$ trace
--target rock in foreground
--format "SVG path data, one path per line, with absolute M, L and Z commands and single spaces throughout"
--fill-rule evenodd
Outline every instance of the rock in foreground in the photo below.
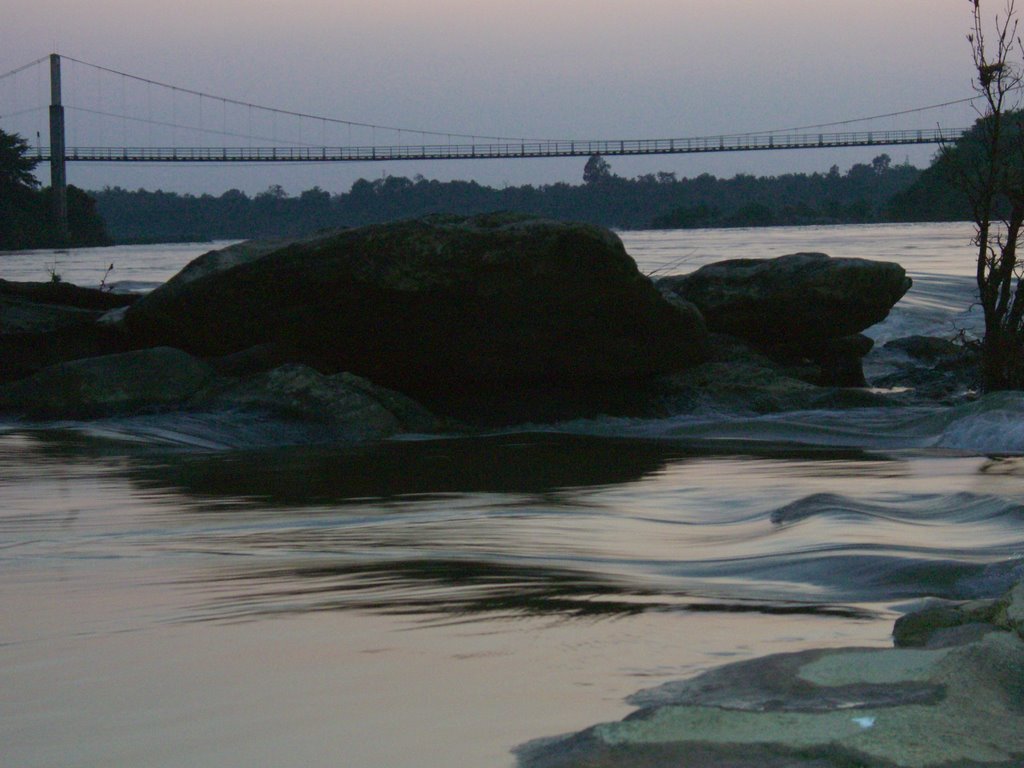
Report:
M 174 346 L 204 358 L 230 356 L 256 346 L 275 348 L 275 360 L 306 364 L 324 373 L 351 372 L 434 405 L 460 401 L 510 401 L 537 404 L 537 393 L 563 393 L 569 401 L 636 385 L 658 374 L 679 370 L 706 357 L 707 336 L 699 315 L 682 311 L 664 299 L 626 253 L 618 237 L 598 227 L 503 215 L 468 218 L 442 217 L 355 229 L 291 244 L 269 253 L 257 252 L 251 260 L 230 259 L 226 269 L 189 267 L 195 279 L 171 282 L 136 303 L 127 313 L 123 324 L 138 344 Z
M 575 735 L 537 742 L 519 749 L 519 764 L 525 768 L 609 767 L 794 768 L 933 768 L 997 766 L 1007 768 L 1024 764 L 1024 639 L 1024 583 L 984 610 L 971 606 L 960 612 L 974 630 L 953 636 L 946 616 L 934 626 L 931 643 L 922 628 L 933 621 L 936 610 L 911 621 L 918 648 L 817 650 L 771 656 L 714 669 L 692 679 L 668 684 L 636 695 L 630 702 L 642 708 L 623 721 L 599 725 Z

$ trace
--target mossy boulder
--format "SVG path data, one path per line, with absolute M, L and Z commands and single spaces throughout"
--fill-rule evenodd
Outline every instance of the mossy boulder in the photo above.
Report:
M 302 365 L 285 365 L 269 371 L 240 379 L 223 379 L 191 402 L 192 407 L 203 409 L 227 409 L 265 412 L 285 420 L 323 424 L 333 428 L 335 437 L 350 440 L 373 440 L 407 432 L 433 432 L 442 428 L 440 422 L 423 407 L 399 393 L 385 389 L 355 375 L 342 373 L 326 376 Z
M 711 330 L 743 338 L 767 348 L 791 348 L 796 351 L 813 353 L 829 341 L 856 334 L 885 319 L 893 306 L 912 286 L 902 266 L 894 263 L 852 258 L 834 258 L 822 253 L 804 252 L 768 259 L 734 259 L 707 265 L 689 275 L 661 278 L 658 285 L 697 305 Z
M 166 346 L 129 352 L 74 360 L 47 367 L 24 379 L 0 386 L 0 410 L 19 412 L 37 418 L 78 418 L 130 412 L 158 407 L 176 406 L 197 394 L 212 381 L 214 374 L 212 368 L 200 360 L 180 350 Z
M 466 217 L 445 216 L 348 230 L 289 244 L 275 250 L 253 249 L 251 259 L 222 259 L 220 267 L 205 269 L 190 264 L 195 279 L 172 281 L 139 301 L 127 311 L 123 325 L 137 344 L 176 346 L 203 357 L 224 357 L 264 344 L 276 349 L 274 360 L 306 364 L 323 373 L 351 372 L 434 405 L 473 401 L 483 411 L 517 399 L 523 418 L 548 395 L 568 403 L 568 411 L 584 409 L 596 392 L 604 396 L 618 386 L 633 387 L 660 374 L 683 369 L 707 356 L 707 336 L 698 313 L 687 313 L 665 300 L 629 257 L 617 235 L 597 227 L 509 215 Z

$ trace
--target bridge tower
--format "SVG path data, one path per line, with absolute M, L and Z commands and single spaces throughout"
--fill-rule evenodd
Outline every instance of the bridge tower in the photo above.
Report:
M 65 127 L 61 93 L 61 57 L 55 53 L 50 55 L 51 102 L 49 109 L 50 152 L 50 169 L 53 212 L 61 239 L 68 239 L 68 226 Z

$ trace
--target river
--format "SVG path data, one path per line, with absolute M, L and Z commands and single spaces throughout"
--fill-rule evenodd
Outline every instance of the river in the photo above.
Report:
M 224 414 L 218 419 L 125 419 L 47 424 L 0 421 L 0 764 L 15 766 L 356 766 L 401 768 L 512 767 L 516 745 L 627 715 L 626 695 L 730 661 L 815 646 L 888 646 L 894 617 L 925 596 L 965 597 L 995 593 L 1024 571 L 1024 397 L 1006 393 L 956 407 L 923 406 L 777 414 L 707 413 L 653 420 L 604 418 L 473 436 L 416 435 L 360 447 L 308 445 Z M 916 283 L 886 321 L 868 332 L 878 343 L 914 333 L 976 333 L 969 224 L 622 232 L 628 250 L 648 275 L 686 272 L 711 261 L 808 251 L 899 261 Z M 0 254 L 0 278 L 44 281 L 52 271 L 73 282 L 142 291 L 164 282 L 209 243 Z M 867 359 L 867 375 L 886 369 L 884 354 Z

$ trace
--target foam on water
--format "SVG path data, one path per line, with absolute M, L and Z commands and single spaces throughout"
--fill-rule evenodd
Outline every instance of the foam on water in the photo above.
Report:
M 985 454 L 1024 454 L 1024 392 L 1002 392 L 987 395 L 978 402 L 958 407 L 948 414 L 949 420 L 935 444 L 940 447 Z
M 983 330 L 983 317 L 975 299 L 977 289 L 973 278 L 964 276 L 953 276 L 929 274 L 914 275 L 914 284 L 908 292 L 892 310 L 885 320 L 866 330 L 865 334 L 874 340 L 877 348 L 894 339 L 916 335 L 932 336 L 949 339 L 956 338 L 962 331 L 969 338 L 978 338 Z
M 728 412 L 689 414 L 660 419 L 603 419 L 566 422 L 548 429 L 597 436 L 636 437 L 682 441 L 690 444 L 703 442 L 718 444 L 727 443 L 796 444 L 810 446 L 880 450 L 943 448 L 981 455 L 996 454 L 1024 454 L 1024 393 L 1002 392 L 987 395 L 972 403 L 952 407 L 942 406 L 890 407 L 795 411 L 756 416 Z
M 888 407 L 795 411 L 764 415 L 725 412 L 690 414 L 654 419 L 603 417 L 570 421 L 551 425 L 527 425 L 500 431 L 494 434 L 560 433 L 592 437 L 658 440 L 690 446 L 705 445 L 716 447 L 747 444 L 878 450 L 946 449 L 974 455 L 1024 455 L 1024 393 L 1001 392 L 985 395 L 974 402 L 957 406 Z M 353 444 L 355 437 L 350 431 L 313 421 L 288 420 L 262 412 L 226 410 L 218 411 L 154 413 L 87 420 L 35 423 L 23 421 L 0 422 L 0 431 L 73 432 L 93 438 L 164 449 L 210 451 L 239 450 L 308 445 L 332 445 L 340 447 Z M 437 438 L 428 434 L 397 437 L 401 441 Z

